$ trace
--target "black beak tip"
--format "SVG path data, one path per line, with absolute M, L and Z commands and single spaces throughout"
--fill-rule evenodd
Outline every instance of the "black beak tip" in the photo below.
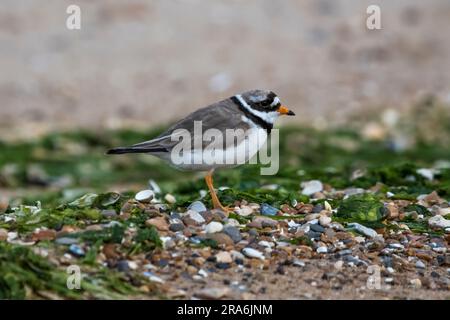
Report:
M 287 114 L 289 116 L 295 116 L 295 113 L 294 112 L 290 110 Z

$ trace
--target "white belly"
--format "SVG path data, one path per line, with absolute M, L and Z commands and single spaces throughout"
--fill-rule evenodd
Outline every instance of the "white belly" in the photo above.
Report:
M 208 149 L 208 147 L 202 150 L 193 150 L 184 153 L 177 159 L 175 164 L 172 160 L 170 154 L 162 157 L 176 167 L 183 170 L 202 171 L 207 171 L 211 169 L 233 167 L 244 164 L 257 154 L 260 149 L 266 142 L 268 136 L 266 130 L 259 128 L 253 128 L 248 130 L 246 137 L 238 144 L 233 145 L 225 149 Z

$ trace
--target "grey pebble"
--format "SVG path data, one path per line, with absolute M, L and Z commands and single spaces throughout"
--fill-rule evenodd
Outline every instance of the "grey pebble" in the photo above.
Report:
M 101 215 L 104 217 L 109 218 L 117 216 L 117 214 L 115 210 L 110 209 L 106 209 L 101 211 Z
M 169 229 L 170 231 L 175 232 L 184 230 L 185 227 L 184 224 L 180 223 L 172 223 L 174 224 L 170 224 Z
M 276 208 L 269 205 L 265 203 L 262 203 L 260 209 L 261 214 L 267 216 L 275 216 L 279 210 Z
M 242 237 L 240 231 L 236 227 L 230 226 L 226 226 L 223 230 L 224 233 L 226 234 L 236 243 L 242 240 Z
M 325 232 L 325 228 L 317 224 L 310 224 L 310 229 L 315 232 L 321 233 Z
M 207 211 L 207 209 L 205 205 L 200 201 L 195 201 L 189 205 L 188 210 L 192 210 L 197 212 L 199 213 Z
M 55 241 L 56 244 L 61 245 L 70 245 L 78 243 L 78 239 L 76 238 L 64 237 L 60 237 L 62 238 L 57 238 Z

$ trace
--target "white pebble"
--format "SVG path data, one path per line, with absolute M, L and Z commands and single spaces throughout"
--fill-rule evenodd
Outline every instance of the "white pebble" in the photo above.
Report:
M 223 225 L 221 223 L 214 221 L 213 221 L 206 225 L 205 229 L 206 233 L 212 234 L 210 233 L 215 233 L 219 232 L 223 230 Z
M 188 210 L 187 213 L 188 217 L 195 221 L 199 224 L 201 224 L 205 223 L 205 220 L 202 215 L 201 215 L 197 212 L 192 210 Z
M 236 207 L 234 211 L 238 214 L 242 216 L 248 216 L 252 214 L 253 213 L 253 209 L 251 207 L 247 206 L 242 206 L 241 208 L 237 207 Z
M 317 253 L 327 253 L 328 249 L 327 251 L 327 247 L 321 246 L 322 247 L 318 247 L 316 250 Z
M 170 204 L 174 204 L 176 202 L 176 198 L 171 194 L 166 194 L 164 198 L 166 202 Z
M 317 180 L 310 180 L 312 181 L 303 182 L 301 185 L 302 189 L 303 187 L 302 194 L 309 196 L 312 195 L 317 192 L 319 192 L 323 190 L 323 185 L 321 181 Z
M 265 259 L 264 255 L 259 251 L 252 248 L 246 247 L 248 248 L 244 248 L 242 251 L 245 256 L 252 258 L 257 258 L 263 260 Z
M 325 227 L 328 226 L 331 222 L 332 219 L 330 217 L 326 216 L 321 216 L 319 219 L 320 226 L 321 225 Z
M 135 195 L 135 199 L 140 202 L 150 202 L 154 197 L 154 192 L 151 190 L 142 190 Z

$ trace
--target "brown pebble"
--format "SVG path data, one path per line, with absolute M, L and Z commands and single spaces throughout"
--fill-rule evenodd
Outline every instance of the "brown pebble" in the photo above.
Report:
M 34 233 L 33 232 L 32 239 L 33 241 L 37 241 L 54 240 L 56 237 L 56 231 L 52 230 L 40 230 Z M 0 236 L 0 241 L 1 239 L 1 234 Z

